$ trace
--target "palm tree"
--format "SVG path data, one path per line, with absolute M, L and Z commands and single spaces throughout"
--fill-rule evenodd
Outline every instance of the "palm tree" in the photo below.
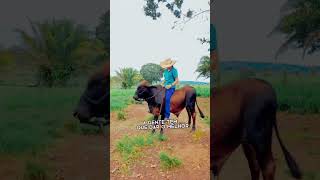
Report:
M 205 78 L 210 78 L 210 57 L 208 56 L 203 56 L 200 60 L 200 61 L 196 70 L 197 73 L 199 73 L 198 78 L 202 77 Z
M 280 47 L 276 53 L 275 57 L 277 57 L 291 48 L 296 49 L 302 49 L 302 58 L 304 58 L 306 54 L 311 54 L 319 50 L 320 46 L 320 0 L 289 0 L 282 6 L 281 10 L 282 16 L 278 24 L 271 33 L 279 32 L 287 35 L 284 43 Z
M 93 48 L 100 45 L 90 39 L 89 32 L 83 25 L 76 25 L 73 21 L 66 19 L 58 20 L 52 19 L 54 20 L 47 20 L 43 22 L 33 22 L 29 19 L 30 26 L 32 30 L 30 34 L 26 31 L 22 29 L 16 29 L 16 31 L 20 36 L 22 40 L 22 47 L 26 58 L 34 62 L 38 65 L 38 80 L 37 84 L 39 85 L 43 84 L 51 87 L 56 84 L 60 84 L 64 85 L 70 78 L 75 70 L 77 65 L 79 65 L 81 61 L 88 58 L 90 54 L 97 53 Z
M 118 71 L 116 71 L 117 76 L 118 78 L 121 82 L 121 87 L 125 89 L 129 89 L 130 88 L 137 83 L 140 79 L 141 78 L 139 74 L 138 70 L 131 68 L 122 68 Z

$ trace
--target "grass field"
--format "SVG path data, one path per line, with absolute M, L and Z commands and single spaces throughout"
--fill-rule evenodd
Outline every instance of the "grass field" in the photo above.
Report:
M 275 89 L 277 93 L 279 108 L 280 111 L 285 111 L 303 114 L 306 113 L 320 113 L 320 80 L 319 76 L 308 74 L 303 74 L 295 75 L 297 74 L 274 73 L 260 73 L 258 74 L 252 74 L 247 76 L 266 80 L 272 84 Z M 222 85 L 234 80 L 245 77 L 240 73 L 230 72 L 226 72 L 222 74 Z
M 135 92 L 135 89 L 111 89 L 111 112 L 113 111 L 117 111 L 121 110 L 125 108 L 130 104 L 134 102 L 133 98 L 132 98 Z M 198 86 L 193 86 L 196 88 L 197 94 L 200 97 L 210 97 L 210 89 L 209 85 L 196 85 Z
M 55 139 L 63 136 L 64 126 L 69 123 L 75 123 L 76 121 L 72 116 L 73 109 L 77 103 L 82 89 L 76 88 L 38 88 L 16 87 L 10 87 L 0 86 L 0 112 L 1 116 L 0 127 L 0 154 L 17 154 L 27 152 L 36 152 L 50 145 Z

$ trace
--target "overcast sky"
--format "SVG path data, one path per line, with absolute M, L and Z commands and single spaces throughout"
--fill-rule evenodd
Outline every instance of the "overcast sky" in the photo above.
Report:
M 209 37 L 209 21 L 201 18 L 192 21 L 185 25 L 183 31 L 180 28 L 171 30 L 174 20 L 178 20 L 165 8 L 162 9 L 162 18 L 156 21 L 144 15 L 143 6 L 146 2 L 143 0 L 134 0 L 126 1 L 125 7 L 123 1 L 115 0 L 111 0 L 110 4 L 111 10 L 111 74 L 114 75 L 117 69 L 127 67 L 132 67 L 139 70 L 141 66 L 147 63 L 156 63 L 158 64 L 163 60 L 171 57 L 177 60 L 176 68 L 178 69 L 180 80 L 196 80 L 197 75 L 195 72 L 196 68 L 201 57 L 208 54 L 209 45 L 202 45 L 197 38 L 205 37 Z M 183 7 L 186 9 L 192 9 L 199 10 L 200 8 L 205 9 L 209 9 L 208 0 L 199 0 L 195 1 L 184 1 Z M 206 81 L 203 79 L 197 79 L 200 81 Z M 206 17 L 210 17 L 208 13 Z
M 222 60 L 238 60 L 261 61 L 274 62 L 274 54 L 284 40 L 283 36 L 277 35 L 270 38 L 266 36 L 278 22 L 280 15 L 280 7 L 287 0 L 250 0 L 242 1 L 222 0 L 220 1 L 216 1 L 214 8 L 214 19 L 218 33 L 218 39 L 219 53 Z M 313 64 L 320 65 L 319 53 L 312 56 L 306 56 L 305 60 L 301 60 L 301 51 L 291 52 L 293 51 L 280 56 L 277 62 L 283 63 L 302 64 Z
M 18 39 L 16 33 L 13 32 L 13 29 L 17 28 L 29 28 L 27 18 L 28 17 L 32 20 L 36 20 L 36 21 L 54 17 L 57 18 L 67 18 L 72 19 L 78 23 L 91 26 L 92 29 L 96 25 L 98 21 L 98 17 L 104 13 L 108 8 L 108 2 L 105 0 L 92 0 L 88 1 L 78 0 L 1 0 L 0 11 L 0 44 L 6 46 L 15 45 Z

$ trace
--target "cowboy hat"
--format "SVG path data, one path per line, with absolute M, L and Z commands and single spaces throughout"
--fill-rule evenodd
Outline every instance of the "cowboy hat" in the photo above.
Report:
M 169 58 L 165 60 L 161 62 L 160 61 L 160 66 L 163 68 L 167 68 L 173 66 L 176 62 L 177 61 L 170 59 L 172 58 Z

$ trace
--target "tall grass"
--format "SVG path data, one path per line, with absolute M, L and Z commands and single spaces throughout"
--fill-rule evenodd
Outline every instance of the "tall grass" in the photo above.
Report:
M 82 89 L 74 88 L 37 88 L 15 87 L 6 87 L 0 86 L 0 112 L 1 116 L 0 125 L 0 153 L 6 153 L 11 154 L 27 152 L 36 152 L 46 147 L 56 139 L 64 135 L 60 132 L 64 127 L 65 122 L 72 121 L 76 121 L 72 116 L 72 112 L 79 99 Z
M 253 77 L 265 80 L 272 84 L 277 94 L 278 102 L 280 111 L 285 111 L 303 114 L 306 113 L 320 113 L 320 77 L 308 74 L 302 74 L 276 73 L 256 73 Z M 226 72 L 222 74 L 223 84 L 226 84 L 233 80 L 240 79 L 236 72 Z

